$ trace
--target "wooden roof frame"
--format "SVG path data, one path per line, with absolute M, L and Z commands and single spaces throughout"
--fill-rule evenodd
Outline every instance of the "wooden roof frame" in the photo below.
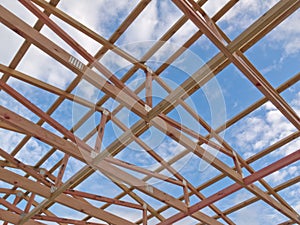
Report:
M 236 224 L 229 215 L 257 201 L 261 200 L 288 219 L 283 224 L 300 224 L 300 215 L 278 192 L 299 182 L 299 175 L 273 187 L 263 178 L 300 160 L 300 150 L 297 149 L 292 153 L 258 170 L 254 169 L 250 164 L 300 137 L 300 117 L 280 94 L 299 81 L 300 73 L 296 74 L 275 89 L 244 54 L 250 48 L 296 11 L 300 5 L 300 0 L 282 0 L 278 2 L 234 39 L 230 40 L 216 23 L 237 4 L 238 0 L 230 0 L 211 18 L 201 7 L 209 0 L 171 0 L 183 14 L 139 60 L 115 44 L 137 18 L 147 7 L 151 0 L 140 0 L 110 38 L 106 39 L 58 8 L 59 0 L 19 0 L 38 20 L 32 27 L 4 7 L 0 5 L 0 22 L 25 40 L 9 65 L 0 64 L 0 71 L 3 75 L 0 81 L 0 90 L 5 92 L 37 116 L 40 120 L 35 123 L 4 106 L 0 106 L 0 128 L 12 132 L 20 133 L 25 136 L 14 149 L 0 149 L 0 180 L 14 187 L 0 189 L 3 196 L 0 201 L 5 210 L 0 208 L 0 219 L 6 224 L 45 224 L 49 221 L 59 224 L 114 224 L 118 225 L 141 224 L 146 225 L 150 219 L 155 218 L 162 224 L 172 224 L 189 216 L 196 220 L 198 224 Z M 200 89 L 230 64 L 234 64 L 256 88 L 262 93 L 263 97 L 216 129 L 212 129 L 207 121 L 200 117 L 184 100 Z M 295 128 L 295 132 L 271 145 L 246 160 L 234 148 L 221 137 L 221 133 L 267 102 L 271 102 Z M 203 34 L 218 48 L 218 53 L 209 60 L 179 86 L 173 90 L 160 76 L 181 54 L 199 39 Z M 37 47 L 76 75 L 67 88 L 63 90 L 18 70 L 17 67 L 32 44 Z M 206 161 L 221 174 L 196 187 L 172 165 L 189 153 Z M 187 21 L 191 21 L 199 29 L 154 72 L 146 63 Z M 167 161 L 139 137 L 153 126 L 186 149 Z M 94 173 L 96 168 L 123 191 L 113 198 L 76 190 L 76 187 Z M 59 97 L 45 112 L 8 84 L 10 77 L 39 88 Z M 88 108 L 88 112 L 69 130 L 51 116 L 65 100 L 73 101 Z M 136 143 L 160 165 L 155 171 L 146 168 L 114 158 L 132 142 Z M 52 147 L 35 165 L 27 165 L 15 157 L 32 137 Z M 94 56 L 89 53 L 66 32 L 51 19 L 50 15 L 58 18 L 103 46 Z M 133 65 L 121 79 L 98 61 L 110 50 Z M 167 115 L 178 105 L 182 106 L 209 134 L 204 136 L 177 122 Z M 72 92 L 78 85 L 82 78 L 105 94 L 96 104 L 81 97 L 75 96 Z M 214 203 L 241 189 L 251 192 L 255 196 L 225 210 L 219 209 Z M 87 61 L 86 65 L 41 33 L 42 26 L 47 26 L 75 51 Z M 58 217 L 49 208 L 55 204 L 60 204 L 86 215 L 82 220 Z M 95 111 L 101 113 L 101 121 L 83 138 L 76 137 L 75 133 Z M 101 149 L 105 127 L 111 121 L 124 132 L 104 149 Z M 106 208 L 115 205 L 136 210 L 141 216 L 139 220 L 133 221 L 111 212 Z M 176 197 L 148 182 L 152 178 L 182 188 L 182 196 Z M 66 181 L 62 180 L 70 157 L 87 164 Z M 140 118 L 129 128 L 116 115 L 124 106 Z M 224 178 L 228 178 L 234 183 L 209 196 L 203 195 L 202 190 L 215 184 Z M 152 99 L 152 84 L 154 80 L 169 94 L 155 106 Z M 144 71 L 145 81 L 135 90 L 131 90 L 125 83 L 139 70 Z M 40 166 L 58 150 L 64 153 L 64 157 L 48 171 Z M 233 162 L 234 168 L 227 164 L 204 149 L 204 145 L 209 146 L 228 158 Z M 158 201 L 164 205 L 157 209 L 138 194 L 140 192 Z M 102 106 L 109 99 L 115 99 L 120 105 L 111 112 Z M 62 137 L 43 127 L 44 122 L 62 134 Z M 177 213 L 167 218 L 162 213 L 169 209 L 175 209 Z M 96 144 L 92 147 L 86 143 L 93 135 L 97 135 Z M 105 202 L 100 208 L 93 205 L 87 199 Z M 208 206 L 216 215 L 211 216 L 200 210 Z M 146 175 L 142 180 L 129 171 L 133 171 Z M 146 97 L 143 101 L 138 95 L 144 88 Z M 196 196 L 198 202 L 191 205 L 190 196 Z M 126 196 L 131 197 L 134 202 L 119 200 Z M 162 174 L 163 169 L 172 174 L 172 178 Z M 39 202 L 35 200 L 36 196 L 43 197 L 43 201 Z M 25 207 L 20 206 L 20 201 L 26 201 Z M 102 222 L 89 222 L 93 218 Z M 14 170 L 22 171 L 25 175 L 21 175 Z M 57 176 L 52 172 L 58 169 Z M 13 195 L 13 201 L 8 200 Z M 246 170 L 250 175 L 245 176 Z

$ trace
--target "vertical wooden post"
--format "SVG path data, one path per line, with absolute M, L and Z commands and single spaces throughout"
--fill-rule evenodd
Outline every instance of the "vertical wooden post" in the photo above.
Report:
M 24 194 L 20 191 L 19 190 L 16 194 L 15 198 L 12 205 L 15 206 L 16 206 L 23 195 Z M 2 225 L 8 225 L 8 222 L 6 221 L 2 223 L 4 224 Z
M 186 180 L 184 180 L 182 181 L 183 185 L 184 199 L 187 206 L 191 205 L 190 204 L 189 193 L 187 185 Z
M 98 129 L 94 151 L 91 152 L 91 157 L 93 158 L 101 151 L 102 139 L 103 139 L 105 126 L 109 115 L 109 111 L 107 110 L 103 110 L 100 122 Z
M 153 73 L 148 67 L 147 70 L 145 70 L 146 75 L 145 88 L 146 104 L 150 107 L 152 108 L 152 75 Z
M 143 225 L 147 225 L 147 205 L 145 202 L 143 205 Z
M 57 187 L 61 186 L 62 182 L 62 178 L 65 171 L 68 160 L 70 156 L 67 154 L 65 154 L 63 159 L 62 160 L 60 167 L 60 169 L 56 178 L 55 183 L 55 187 Z
M 25 208 L 24 213 L 28 213 L 33 202 L 35 197 L 35 194 L 33 193 L 31 193 L 31 195 L 29 199 Z

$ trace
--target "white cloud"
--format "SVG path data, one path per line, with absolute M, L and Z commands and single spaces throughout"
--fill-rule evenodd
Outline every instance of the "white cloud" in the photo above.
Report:
M 157 39 L 172 25 L 181 14 L 181 12 L 172 4 L 168 1 L 164 0 L 163 1 L 153 0 L 149 4 L 128 29 L 125 33 L 125 37 L 123 43 L 130 43 L 142 41 L 147 41 Z
M 20 46 L 23 43 L 24 39 L 8 28 L 1 23 L 0 26 L 1 39 L 0 46 L 0 63 L 7 64 L 5 65 L 9 64 L 12 59 Z M 18 17 L 22 19 L 27 22 L 27 23 L 32 25 L 36 20 L 36 18 L 37 17 L 33 16 L 23 5 L 16 1 L 4 0 L 0 0 L 0 4 L 8 10 L 13 13 Z
M 227 29 L 230 32 L 238 29 L 244 29 L 246 28 L 256 19 L 269 9 L 277 2 L 277 0 L 267 1 L 248 0 L 246 1 L 241 1 L 237 2 L 235 6 L 222 18 L 222 21 L 225 21 L 229 25 Z
M 246 28 L 257 19 L 261 16 L 278 2 L 278 0 L 266 1 L 249 0 L 245 1 L 240 1 L 220 20 L 225 23 L 225 29 L 226 33 L 232 34 L 234 32 L 241 31 Z M 300 27 L 298 26 L 300 17 L 300 12 L 296 12 L 276 27 L 267 37 L 267 45 L 273 48 L 278 49 L 282 49 L 283 51 L 281 61 L 289 55 L 296 55 L 300 50 L 300 40 L 299 36 L 300 32 Z
M 268 37 L 271 42 L 270 45 L 275 48 L 281 48 L 284 50 L 283 54 L 283 58 L 287 57 L 289 55 L 295 55 L 300 52 L 300 37 L 299 39 L 300 31 L 299 23 L 300 17 L 300 12 L 296 12 L 284 21 L 276 28 L 272 31 Z
M 17 17 L 21 18 L 27 22 L 28 24 L 33 25 L 36 21 L 37 20 L 35 16 L 25 7 L 19 2 L 17 1 L 4 0 L 0 0 L 0 4 L 8 10 L 15 14 Z
M 140 210 L 130 208 L 121 206 L 113 205 L 109 207 L 106 210 L 109 212 L 119 216 L 120 217 L 133 222 L 139 220 L 142 216 L 142 211 Z
M 19 152 L 16 156 L 16 158 L 23 162 L 23 163 L 31 165 L 35 165 L 49 149 L 46 145 L 33 138 L 29 140 Z
M 0 138 L 0 148 L 8 152 L 11 152 L 17 144 L 21 140 L 24 135 L 11 131 L 5 130 L 0 128 L 0 136 L 6 138 Z
M 219 0 L 217 1 L 205 1 L 207 2 L 203 5 L 202 9 L 203 8 L 207 14 L 211 17 L 223 7 L 228 1 L 229 0 Z
M 0 63 L 7 65 L 10 63 L 18 49 L 23 41 L 23 39 L 10 30 L 2 24 L 0 24 L 1 41 L 0 44 L 0 52 L 6 54 L 0 54 Z
M 142 13 L 128 29 L 125 34 L 125 39 L 127 43 L 130 42 L 147 41 L 152 40 L 155 36 L 155 32 L 154 32 L 159 23 L 158 16 L 158 11 L 156 3 L 156 1 L 152 1 Z
M 252 225 L 271 224 L 277 224 L 281 222 L 286 217 L 284 217 L 280 214 L 276 213 L 276 211 L 265 205 L 261 202 L 256 203 L 241 209 L 233 214 L 231 215 L 234 215 L 234 221 L 236 224 L 243 225 Z
M 271 181 L 273 183 L 279 183 L 283 181 L 286 177 L 288 175 L 288 171 L 287 170 L 283 170 L 281 171 L 276 171 L 267 177 L 265 179 L 270 182 Z
M 124 18 L 135 5 L 138 1 L 129 1 L 107 0 L 91 0 L 87 1 L 76 1 L 71 4 L 67 1 L 63 1 L 59 4 L 59 8 L 66 12 L 75 18 L 88 27 L 97 32 L 101 35 L 108 37 L 113 32 L 116 27 Z
M 39 79 L 62 89 L 66 88 L 66 85 L 76 76 L 72 72 L 65 68 L 60 64 L 53 59 L 48 56 L 35 47 L 33 45 L 28 51 L 23 61 L 19 64 L 18 69 L 23 72 L 29 75 Z
M 250 116 L 246 117 L 233 127 L 237 128 L 232 132 L 232 136 L 236 145 L 237 145 L 241 152 L 243 152 L 245 157 L 248 157 L 268 146 L 276 142 L 292 133 L 296 130 L 294 126 L 284 117 L 282 113 L 273 106 L 272 103 L 268 102 Z M 280 152 L 276 154 L 286 155 L 296 150 L 299 145 L 300 140 L 296 140 L 281 148 Z M 298 92 L 290 104 L 296 112 L 299 112 L 300 107 L 299 100 L 299 94 Z M 264 112 L 262 114 L 258 112 Z

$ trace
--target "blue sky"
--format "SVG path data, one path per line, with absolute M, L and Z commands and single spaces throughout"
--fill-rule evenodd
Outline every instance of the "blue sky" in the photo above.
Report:
M 279 86 L 299 72 L 300 56 L 300 29 L 298 25 L 300 15 L 299 10 L 245 53 L 248 58 L 275 88 Z M 185 102 L 216 129 L 224 121 L 231 118 L 258 100 L 263 96 L 234 65 L 230 65 L 217 75 L 216 80 L 222 95 L 217 95 L 214 90 L 204 88 L 197 91 Z M 220 135 L 245 159 L 292 133 L 296 130 L 271 103 L 266 103 L 226 130 Z M 166 0 L 156 0 L 149 3 L 145 10 L 115 44 L 140 59 L 146 52 L 182 14 L 172 3 Z M 62 0 L 58 7 L 106 38 L 110 36 L 137 3 L 137 1 L 96 1 L 89 5 L 82 1 L 77 1 L 72 4 Z M 163 81 L 174 89 L 219 51 L 206 37 L 200 37 L 192 46 L 161 75 Z M 32 45 L 17 69 L 61 89 L 65 89 L 76 76 L 57 62 Z M 278 1 L 263 2 L 255 0 L 239 1 L 218 24 L 232 40 Z M 275 224 L 285 221 L 285 217 L 273 210 L 263 202 L 259 202 L 229 215 L 237 224 L 262 224 L 272 220 Z M 195 187 L 219 173 L 217 170 L 191 154 L 173 164 Z M 158 53 L 152 56 L 148 64 L 154 70 L 197 31 L 196 26 L 188 22 L 166 43 Z M 141 136 L 142 140 L 165 159 L 170 159 L 184 150 L 183 146 L 175 142 L 153 127 L 150 131 Z M 23 83 L 11 77 L 7 83 L 45 111 L 59 98 L 55 95 Z M 66 99 L 51 116 L 69 129 L 89 110 Z M 77 189 L 91 192 L 113 197 L 122 191 L 104 176 L 97 172 L 81 184 Z M 8 65 L 23 40 L 0 23 L 1 36 L 0 53 L 0 64 Z M 138 144 L 134 142 L 116 157 L 153 170 L 158 167 L 154 160 L 144 152 Z M 33 165 L 46 154 L 51 147 L 35 139 L 31 138 L 16 157 L 25 163 Z M 291 153 L 300 147 L 299 138 L 255 162 L 251 165 L 257 170 Z M 122 59 L 110 50 L 100 61 L 119 77 L 131 68 L 128 62 Z M 55 18 L 51 17 L 90 53 L 95 54 L 101 45 L 82 34 Z M 299 175 L 299 161 L 265 178 L 271 186 L 275 186 L 291 178 Z M 1 90 L 0 95 L 0 104 L 35 122 L 39 118 Z M 208 133 L 202 127 L 198 126 L 193 119 L 188 120 L 188 113 L 180 105 L 167 115 L 204 135 Z M 83 80 L 72 93 L 95 103 L 104 94 Z M 21 141 L 24 135 L 0 129 L 1 138 L 0 147 L 9 152 Z M 300 109 L 300 91 L 299 82 L 280 94 L 299 115 Z M 7 0 L 0 0 L 1 4 L 13 11 L 32 26 L 36 20 L 20 3 Z M 299 194 L 299 183 L 279 192 L 300 214 L 300 200 L 295 197 Z M 215 205 L 225 210 L 240 201 L 251 197 L 250 193 L 244 190 L 231 195 Z M 110 122 L 106 126 L 102 149 L 105 149 L 117 137 L 124 132 Z M 99 113 L 96 113 L 80 128 L 75 132 L 81 139 L 99 122 L 100 117 Z M 50 30 L 45 27 L 41 32 L 86 64 L 85 61 Z M 115 117 L 129 127 L 138 120 L 137 116 L 124 109 Z M 175 196 L 182 195 L 178 187 L 149 180 L 151 184 Z M 213 16 L 227 1 L 211 1 L 203 6 L 209 15 Z M 118 208 L 111 207 L 111 211 L 129 219 L 136 220 L 141 216 L 140 212 L 122 209 L 122 214 Z M 84 165 L 77 160 L 71 159 L 68 165 L 64 180 L 70 177 Z M 214 193 L 221 187 L 230 185 L 232 181 L 227 178 L 203 191 L 204 195 L 208 196 Z M 144 73 L 139 71 L 126 83 L 133 89 L 144 80 Z M 57 150 L 42 166 L 49 169 L 64 156 Z M 60 212 L 62 216 L 82 218 L 80 212 L 76 215 L 62 207 L 53 205 L 53 212 Z M 154 90 L 155 100 L 155 105 L 168 94 L 155 82 Z M 135 190 L 135 192 L 157 209 L 163 204 Z M 215 104 L 222 104 L 220 111 L 224 117 L 215 119 L 212 110 Z M 263 211 L 265 218 L 255 217 L 248 221 L 244 221 L 244 216 Z M 119 104 L 110 99 L 103 105 L 111 111 Z M 233 161 L 225 156 L 211 152 L 231 166 Z M 196 224 L 192 218 L 186 218 L 177 224 Z M 177 212 L 170 209 L 162 214 L 167 217 Z M 43 126 L 60 136 L 60 134 L 45 123 Z M 94 147 L 95 135 L 87 142 Z M 129 196 L 122 200 L 135 202 Z M 209 215 L 214 214 L 208 209 L 203 210 Z M 200 199 L 192 198 L 192 203 L 196 203 Z M 153 219 L 148 224 L 154 224 L 158 221 Z M 4 183 L 0 181 L 0 187 L 5 187 Z M 140 178 L 141 174 L 132 173 Z M 139 96 L 144 97 L 144 91 Z

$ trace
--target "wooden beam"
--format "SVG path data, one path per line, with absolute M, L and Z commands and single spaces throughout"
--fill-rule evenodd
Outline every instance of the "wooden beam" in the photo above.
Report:
M 0 201 L 1 205 L 2 205 L 8 209 L 8 210 L 18 214 L 22 214 L 23 212 L 22 210 L 15 205 L 9 202 L 2 198 L 0 198 Z
M 47 83 L 28 75 L 14 69 L 12 69 L 2 64 L 0 64 L 0 71 L 9 75 L 17 79 L 29 84 L 47 91 L 61 97 L 63 96 L 65 98 L 75 102 L 84 106 L 95 110 L 101 112 L 104 110 L 102 107 L 98 106 L 91 102 L 85 99 L 75 95 L 67 92 Z
M 34 201 L 35 195 L 35 193 L 31 193 L 30 197 L 28 201 L 24 210 L 24 213 L 28 213 L 29 212 L 32 205 Z
M 8 153 L 2 149 L 0 147 L 0 156 L 7 160 L 9 162 L 16 166 L 16 168 L 21 169 L 28 174 L 36 179 L 40 182 L 49 187 L 53 185 L 52 184 L 50 181 L 46 180 L 44 176 L 39 173 L 31 167 L 26 165 L 17 159 L 12 156 Z
M 62 182 L 62 179 L 67 166 L 67 165 L 70 155 L 66 154 L 65 154 L 62 160 L 58 174 L 55 181 L 55 187 L 57 187 L 61 186 Z
M 201 209 L 208 205 L 221 199 L 241 189 L 242 187 L 240 184 L 236 183 L 223 189 L 216 193 L 217 194 L 212 195 L 201 202 L 197 203 L 190 207 L 187 213 L 178 213 L 159 224 L 160 225 L 173 223 L 183 218 L 188 215 Z M 256 187 L 252 184 L 258 180 L 294 162 L 300 159 L 300 150 L 297 151 L 287 156 L 252 174 L 244 178 L 245 184 L 252 187 Z M 300 223 L 300 219 L 299 216 L 292 213 L 280 204 L 273 199 L 268 195 L 270 198 L 269 199 L 274 207 L 285 215 L 291 218 L 295 222 Z M 256 194 L 258 197 L 259 195 L 257 192 Z M 265 192 L 264 195 L 267 195 Z
M 143 225 L 147 225 L 147 206 L 148 205 L 144 204 L 143 214 L 142 218 L 143 222 Z
M 22 43 L 22 44 L 18 51 L 16 53 L 14 57 L 9 65 L 9 68 L 14 69 L 16 68 L 22 59 L 29 48 L 31 44 L 31 43 L 26 40 Z M 33 28 L 36 29 L 34 30 L 40 31 L 44 25 L 44 23 L 39 20 L 34 24 Z M 59 2 L 59 0 L 50 0 L 49 4 L 53 7 L 57 7 L 56 6 Z M 10 74 L 6 73 L 4 73 L 3 77 L 1 78 L 5 83 L 9 78 Z M 50 11 L 46 10 L 44 11 L 47 16 L 49 16 L 51 15 Z
M 94 40 L 102 45 L 108 50 L 108 49 L 112 51 L 134 65 L 140 66 L 138 67 L 142 69 L 147 69 L 147 66 L 142 63 L 129 54 L 100 35 L 78 21 L 76 19 L 65 13 L 58 8 L 53 6 L 47 2 L 43 0 L 33 0 L 31 1 L 35 3 L 57 17 L 58 18 L 70 25 L 76 29 Z M 144 0 L 139 2 L 139 6 L 143 2 L 143 6 L 150 1 L 148 0 L 146 1 Z M 137 9 L 133 9 L 133 11 L 131 12 L 133 12 Z M 94 57 L 97 58 L 99 57 Z
M 100 153 L 102 145 L 102 138 L 103 140 L 105 126 L 108 119 L 109 113 L 109 111 L 105 110 L 104 110 L 101 115 L 101 119 L 99 125 L 97 134 L 95 146 L 94 150 L 95 154 L 96 154 Z
M 49 221 L 54 222 L 60 223 L 64 223 L 78 225 L 107 225 L 102 223 L 89 222 L 78 220 L 70 219 L 66 218 L 62 218 L 50 216 L 36 215 L 33 218 L 37 220 Z
M 111 84 L 105 79 L 92 70 L 77 59 L 68 53 L 63 49 L 55 44 L 50 40 L 35 30 L 27 24 L 6 9 L 2 6 L 0 6 L 0 21 L 5 25 L 26 39 L 31 42 L 43 51 L 71 70 L 76 74 L 83 76 L 84 74 L 84 78 L 93 85 L 106 93 L 111 97 L 123 104 L 142 118 L 146 120 L 146 114 L 147 112 L 143 106 L 125 92 L 117 87 Z
M 186 212 L 187 208 L 185 204 L 179 200 L 160 190 L 131 175 L 104 161 L 101 161 L 101 162 L 95 165 L 93 165 L 99 169 L 103 174 L 107 174 L 110 176 L 114 177 L 118 180 L 126 183 L 130 185 L 135 187 L 138 190 L 171 206 L 178 210 L 182 212 Z M 212 220 L 209 216 L 199 211 L 190 216 L 192 216 L 193 217 L 208 224 L 222 224 L 216 220 Z
M 66 194 L 68 194 L 74 196 L 78 196 L 84 198 L 86 198 L 98 201 L 105 202 L 118 205 L 127 207 L 141 210 L 144 208 L 140 205 L 129 202 L 119 200 L 102 196 L 80 191 L 76 190 L 67 190 L 63 192 Z
M 146 102 L 149 107 L 150 107 L 149 109 L 153 108 L 152 107 L 152 100 L 153 96 L 152 91 L 153 73 L 153 71 L 151 71 L 148 67 L 145 71 L 145 90 Z
M 12 213 L 13 212 L 6 211 L 2 209 L 0 209 L 0 219 L 4 221 L 6 221 L 13 224 L 17 224 L 20 217 L 20 215 Z M 44 225 L 46 224 L 42 223 L 32 220 L 30 220 L 28 221 L 27 222 L 23 224 L 26 225 Z
M 262 17 L 255 22 L 227 46 L 228 49 L 231 53 L 240 49 L 244 51 L 253 45 L 257 41 L 261 38 L 275 26 L 283 20 L 289 15 L 299 8 L 300 3 L 296 0 L 291 0 L 287 1 L 281 1 L 277 4 Z M 219 53 L 207 62 L 205 66 L 202 67 L 188 79 L 179 87 L 176 89 L 162 101 L 155 106 L 148 114 L 148 120 L 150 120 L 156 116 L 163 112 L 165 113 L 171 110 L 177 103 L 177 99 L 182 98 L 185 96 L 190 95 L 203 85 L 210 79 L 215 76 L 215 73 L 229 64 L 229 61 L 223 53 Z
M 26 130 L 31 136 L 36 138 L 48 144 L 57 148 L 57 149 L 61 149 L 61 146 L 63 146 L 65 152 L 78 159 L 82 160 L 82 156 L 78 149 L 76 145 L 72 143 L 62 139 L 58 136 L 43 128 L 26 119 L 7 109 L 2 106 L 0 106 L 0 119 L 4 122 L 19 129 Z
M 27 133 L 23 130 L 20 130 L 14 127 L 9 125 L 10 124 L 4 123 L 1 119 L 0 122 L 0 128 L 11 131 L 23 134 Z
M 109 163 L 128 169 L 144 174 L 148 175 L 161 180 L 164 181 L 181 186 L 183 186 L 182 182 L 171 178 L 167 176 L 145 169 L 123 161 L 112 157 L 106 157 L 104 160 Z
M 133 223 L 112 214 L 108 212 L 106 212 L 78 199 L 76 199 L 65 194 L 60 194 L 55 200 L 59 203 L 73 209 L 92 216 L 99 219 L 115 225 L 121 224 L 132 225 Z M 26 178 L 7 170 L 0 168 L 0 179 L 10 184 L 17 185 L 21 188 L 27 190 L 43 197 L 47 199 L 50 199 L 52 195 L 49 187 L 44 186 Z

